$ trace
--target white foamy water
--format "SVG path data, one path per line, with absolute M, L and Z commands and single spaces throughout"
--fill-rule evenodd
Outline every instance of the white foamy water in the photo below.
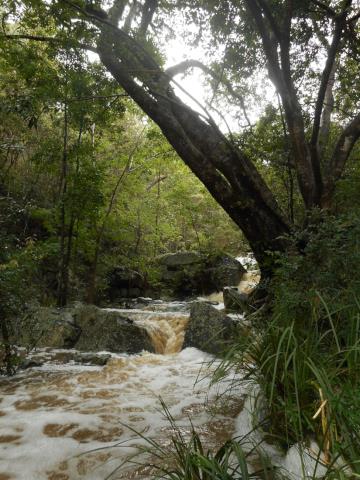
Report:
M 222 396 L 227 387 L 229 378 L 209 390 L 209 377 L 199 380 L 199 370 L 202 369 L 201 377 L 215 368 L 217 363 L 206 367 L 202 363 L 211 360 L 211 356 L 193 348 L 188 348 L 174 355 L 159 355 L 146 353 L 130 356 L 114 356 L 105 367 L 78 366 L 73 364 L 57 365 L 47 362 L 44 366 L 28 370 L 10 379 L 3 379 L 0 383 L 1 400 L 0 405 L 0 480 L 99 480 L 105 478 L 145 443 L 131 428 L 165 445 L 169 443 L 172 429 L 161 408 L 159 397 L 163 399 L 184 435 L 189 434 L 191 430 L 190 419 L 209 448 L 215 448 L 231 437 L 234 430 L 234 420 L 241 409 L 243 391 L 233 391 Z M 151 472 L 145 468 L 125 463 L 111 478 L 122 479 L 151 479 Z M 47 351 L 47 359 L 51 359 L 51 352 Z
M 249 293 L 258 285 L 261 276 L 259 270 L 253 270 L 245 272 L 240 282 L 237 286 L 238 291 L 244 293 Z M 215 292 L 205 297 L 206 301 L 207 300 L 218 302 L 219 306 L 214 308 L 220 308 L 218 309 L 224 308 L 224 301 L 223 292 L 221 291 L 219 292 Z

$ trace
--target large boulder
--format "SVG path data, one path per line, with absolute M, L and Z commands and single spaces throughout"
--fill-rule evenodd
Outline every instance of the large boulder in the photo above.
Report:
M 187 251 L 169 254 L 158 257 L 158 263 L 161 271 L 160 280 L 165 287 L 175 296 L 183 296 L 202 295 L 211 293 L 215 291 L 221 291 L 225 286 L 232 285 L 238 285 L 242 277 L 246 271 L 242 265 L 234 258 L 226 254 L 209 255 L 201 254 L 197 252 Z
M 123 266 L 116 266 L 110 273 L 108 279 L 108 295 L 111 302 L 114 302 L 122 298 L 136 298 L 143 294 L 145 286 L 145 281 L 143 276 L 138 272 Z
M 220 310 L 208 302 L 200 301 L 192 304 L 190 313 L 190 317 L 184 340 L 184 348 L 189 347 L 195 347 L 212 354 L 218 355 L 225 351 L 227 346 L 238 336 L 245 334 L 248 330 L 248 326 L 242 315 L 227 315 L 224 310 Z
M 159 256 L 159 264 L 168 267 L 179 267 L 197 264 L 198 263 L 202 263 L 203 259 L 202 255 L 200 253 L 192 251 L 181 251 L 183 252 L 171 253 Z
M 47 307 L 39 307 L 29 312 L 25 317 L 18 321 L 13 323 L 15 329 L 14 334 L 14 340 L 17 344 L 31 348 L 36 346 L 43 347 L 47 346 L 55 348 L 73 348 L 75 345 L 81 333 L 81 329 L 73 322 L 73 311 L 69 308 L 60 309 Z
M 19 345 L 60 348 L 74 348 L 84 351 L 100 351 L 105 350 L 120 353 L 140 353 L 143 349 L 154 353 L 154 348 L 147 332 L 144 328 L 136 324 L 123 313 L 103 310 L 91 305 L 78 304 L 73 307 L 59 309 L 51 308 L 39 308 L 27 316 L 17 327 L 15 334 L 16 341 Z
M 229 255 L 225 254 L 218 254 L 220 255 L 209 256 L 206 263 L 207 267 L 204 272 L 205 278 L 209 279 L 209 288 L 216 291 L 220 291 L 227 286 L 234 286 L 238 285 L 246 271 L 242 264 L 237 260 Z
M 155 352 L 150 338 L 145 328 L 137 325 L 123 313 L 115 311 L 106 311 L 93 306 L 84 306 L 74 313 L 74 322 L 81 330 L 81 334 L 76 344 L 77 349 L 85 351 L 98 351 L 105 350 L 113 352 L 134 354 L 145 350 Z

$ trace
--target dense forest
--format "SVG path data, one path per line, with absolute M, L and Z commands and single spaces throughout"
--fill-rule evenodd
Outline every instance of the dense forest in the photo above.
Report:
M 184 347 L 194 347 L 217 356 L 210 385 L 227 381 L 234 373 L 231 389 L 249 382 L 257 386 L 259 402 L 265 403 L 266 417 L 258 419 L 264 440 L 289 453 L 294 446 L 315 456 L 316 469 L 309 474 L 303 464 L 302 478 L 356 478 L 360 471 L 360 101 L 360 0 L 237 0 L 211 1 L 115 0 L 111 2 L 72 0 L 11 0 L 1 3 L 0 62 L 0 305 L 1 336 L 0 373 L 16 378 L 25 356 L 38 346 L 79 348 L 80 341 L 55 344 L 23 339 L 30 319 L 76 311 L 75 318 L 105 315 L 106 307 L 140 309 L 141 303 L 182 301 L 180 317 L 188 321 Z M 262 470 L 252 474 L 240 441 L 228 439 L 214 455 L 193 427 L 188 441 L 177 430 L 169 408 L 161 402 L 177 435 L 173 440 L 176 468 L 162 471 L 163 478 L 193 480 L 246 478 L 280 473 L 257 444 Z M 247 275 L 234 257 L 251 259 L 247 267 L 261 277 L 257 287 L 242 292 L 239 281 Z M 197 344 L 191 335 L 200 308 L 208 343 Z M 182 354 L 158 344 L 167 327 L 161 323 L 153 352 Z M 206 296 L 224 289 L 225 306 Z M 55 475 L 45 478 L 74 480 L 79 477 Z M 171 264 L 178 253 L 185 267 Z M 227 463 L 230 457 L 237 459 L 232 471 Z M 216 335 L 223 345 L 209 346 Z M 218 332 L 213 321 L 218 314 L 221 324 Z M 163 448 L 157 444 L 157 454 L 164 460 Z M 134 312 L 129 314 L 127 326 L 133 323 Z M 241 319 L 234 328 L 234 311 Z M 224 279 L 224 270 L 231 268 L 231 275 Z M 294 479 L 289 472 L 279 474 Z

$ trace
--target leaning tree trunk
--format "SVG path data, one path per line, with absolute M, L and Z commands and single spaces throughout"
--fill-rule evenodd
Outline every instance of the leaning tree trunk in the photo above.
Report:
M 289 231 L 289 225 L 280 210 L 273 195 L 249 158 L 236 148 L 221 132 L 212 121 L 191 109 L 177 97 L 169 84 L 169 77 L 140 46 L 121 30 L 112 31 L 105 26 L 98 47 L 99 55 L 103 64 L 129 95 L 152 120 L 158 125 L 169 142 L 178 154 L 205 186 L 211 194 L 243 232 L 250 245 L 259 264 L 263 275 L 267 276 L 271 274 L 273 265 L 271 252 L 285 249 L 284 237 Z M 128 73 L 133 70 L 147 72 L 141 75 L 142 86 Z

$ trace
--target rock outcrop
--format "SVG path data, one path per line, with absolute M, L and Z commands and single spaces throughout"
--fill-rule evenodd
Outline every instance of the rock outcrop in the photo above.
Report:
M 60 348 L 74 348 L 84 351 L 101 351 L 105 350 L 113 352 L 133 354 L 146 350 L 150 352 L 155 352 L 150 337 L 145 328 L 136 324 L 123 313 L 103 310 L 91 305 L 76 304 L 76 306 L 61 309 L 49 308 L 40 308 L 28 315 L 26 319 L 19 324 L 15 335 L 18 345 Z
M 242 315 L 230 315 L 219 309 L 207 302 L 201 301 L 197 302 L 193 302 L 190 313 L 190 318 L 184 340 L 184 348 L 189 347 L 195 347 L 209 353 L 217 355 L 225 351 L 227 346 L 237 336 L 246 334 L 249 328 L 246 321 Z
M 238 287 L 225 287 L 223 290 L 223 296 L 225 308 L 228 312 L 247 312 L 249 308 L 249 294 L 243 292 L 239 292 Z
M 234 258 L 226 254 L 208 255 L 204 255 L 197 252 L 186 251 L 176 253 L 163 255 L 157 259 L 161 270 L 160 279 L 161 283 L 171 292 L 176 296 L 183 296 L 202 295 L 211 293 L 215 291 L 221 291 L 225 286 L 234 285 L 238 285 L 242 277 L 246 271 L 242 265 Z
M 145 281 L 142 275 L 138 272 L 122 266 L 117 266 L 109 273 L 108 288 L 108 294 L 110 302 L 115 302 L 122 298 L 136 298 L 143 294 L 145 287 Z

